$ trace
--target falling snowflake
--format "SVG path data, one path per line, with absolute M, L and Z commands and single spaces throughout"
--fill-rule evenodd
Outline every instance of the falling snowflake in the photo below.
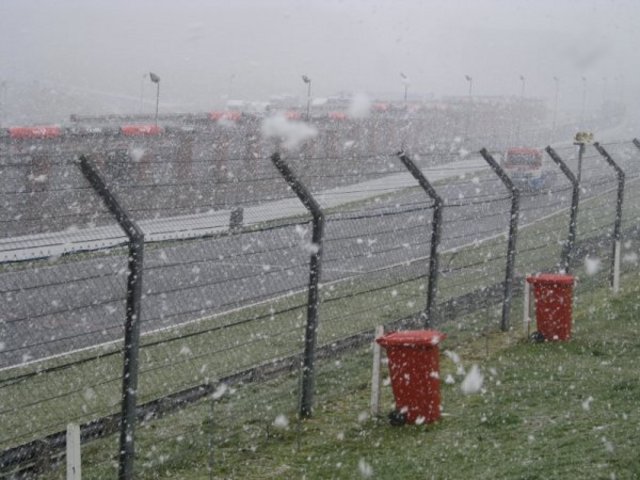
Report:
M 348 113 L 351 118 L 365 118 L 369 116 L 372 104 L 370 98 L 366 94 L 360 93 L 356 93 L 353 97 L 348 109 Z
M 304 251 L 305 251 L 312 254 L 316 254 L 320 251 L 320 246 L 317 244 L 310 242 L 306 243 L 305 242 L 302 246 Z
M 138 162 L 143 158 L 145 154 L 145 150 L 142 148 L 133 148 L 129 151 L 129 155 L 134 162 Z
M 607 453 L 613 453 L 614 451 L 614 447 L 611 441 L 609 441 L 606 437 L 602 437 L 601 440 L 602 441 L 604 446 Z
M 596 275 L 600 271 L 601 267 L 601 262 L 599 258 L 592 258 L 587 256 L 584 262 L 587 275 L 592 276 Z
M 226 384 L 223 383 L 219 385 L 218 386 L 211 397 L 215 400 L 219 399 L 227 392 L 228 388 Z
M 359 461 L 358 466 L 358 470 L 362 478 L 371 478 L 373 475 L 373 469 L 369 463 L 365 460 L 361 458 Z
M 470 394 L 477 393 L 481 390 L 483 383 L 484 378 L 478 366 L 474 364 L 471 369 L 467 375 L 464 379 L 461 385 L 461 389 L 464 394 Z
M 275 419 L 273 422 L 273 426 L 276 428 L 284 430 L 288 428 L 289 426 L 289 421 L 286 415 L 282 414 L 279 414 Z
M 442 353 L 446 356 L 456 365 L 460 363 L 460 359 L 459 355 L 455 352 L 450 350 L 446 350 Z

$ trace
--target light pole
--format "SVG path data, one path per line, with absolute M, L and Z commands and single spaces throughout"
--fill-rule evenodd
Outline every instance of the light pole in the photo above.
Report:
M 553 124 L 553 131 L 555 132 L 556 127 L 557 123 L 558 97 L 559 99 L 559 78 L 555 75 L 553 78 L 555 85 L 555 96 L 554 103 Z
M 302 75 L 303 82 L 308 85 L 307 86 L 307 105 L 306 118 L 308 122 L 310 118 L 310 112 L 311 90 L 311 80 L 308 76 L 304 75 Z
M 624 94 L 625 86 L 624 82 L 624 78 L 623 74 L 618 76 L 613 79 L 615 80 L 617 85 L 614 89 L 615 92 L 616 90 L 616 96 L 617 102 L 622 103 L 624 102 L 624 98 L 625 98 Z
M 582 168 L 583 158 L 585 150 L 585 146 L 584 142 L 580 142 L 575 144 L 578 146 L 578 164 L 576 180 L 577 180 L 578 186 L 580 186 L 581 182 Z
M 525 83 L 525 79 L 524 75 L 520 74 L 519 79 L 520 77 L 521 85 L 520 106 L 517 113 L 516 142 L 520 143 L 521 120 L 524 113 L 524 105 Z
M 156 106 L 155 113 L 155 126 L 157 126 L 158 122 L 159 99 L 160 80 L 159 76 L 151 72 L 150 71 L 149 75 L 151 82 L 156 84 L 157 86 Z
M 7 89 L 7 83 L 4 79 L 0 83 L 0 125 L 2 125 L 4 121 L 5 117 L 5 112 L 7 109 L 7 103 L 6 99 L 7 97 L 6 93 Z
M 228 99 L 231 100 L 233 99 L 232 92 L 233 87 L 233 83 L 235 79 L 236 75 L 235 73 L 232 73 L 229 78 L 229 88 Z
M 407 100 L 408 88 L 409 82 L 408 78 L 404 73 L 400 72 L 400 75 L 403 80 L 402 81 L 404 85 L 404 102 L 406 106 Z
M 145 79 L 147 78 L 148 74 L 144 73 L 141 77 L 140 99 L 140 113 L 143 113 L 144 109 L 144 87 Z
M 465 79 L 469 82 L 468 101 L 468 110 L 467 117 L 465 123 L 465 127 L 464 136 L 467 140 L 468 133 L 470 126 L 470 119 L 472 111 L 472 90 L 473 80 L 471 76 L 465 74 Z
M 583 87 L 582 102 L 581 107 L 580 122 L 581 126 L 583 125 L 584 121 L 586 105 L 587 85 L 587 80 L 585 76 L 582 76 Z

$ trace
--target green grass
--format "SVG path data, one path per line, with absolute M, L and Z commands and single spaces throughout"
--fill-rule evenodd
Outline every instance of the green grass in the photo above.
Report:
M 509 332 L 470 336 L 445 326 L 448 336 L 441 348 L 456 351 L 466 369 L 477 363 L 485 376 L 482 392 L 465 396 L 459 388 L 462 377 L 447 356 L 441 356 L 441 379 L 451 375 L 456 384 L 442 383 L 443 419 L 429 426 L 391 427 L 383 416 L 375 419 L 365 414 L 369 409 L 371 354 L 366 348 L 347 356 L 320 363 L 317 387 L 317 407 L 313 417 L 298 425 L 295 419 L 297 379 L 296 373 L 265 383 L 240 387 L 216 401 L 206 400 L 194 406 L 138 428 L 136 478 L 148 479 L 271 478 L 362 478 L 358 463 L 365 462 L 373 471 L 372 478 L 403 479 L 443 478 L 462 479 L 526 478 L 530 479 L 639 478 L 640 458 L 637 454 L 640 413 L 636 405 L 640 389 L 637 379 L 637 366 L 640 359 L 640 286 L 638 273 L 624 278 L 625 293 L 613 298 L 608 288 L 589 291 L 575 310 L 573 339 L 566 343 L 532 344 L 524 340 L 519 327 Z M 84 478 L 113 478 L 116 447 L 113 437 L 92 443 L 83 448 Z M 394 406 L 389 385 L 383 387 L 383 414 Z M 277 428 L 272 422 L 281 413 L 291 420 L 287 428 Z M 495 311 L 488 309 L 477 318 L 478 323 L 495 320 Z

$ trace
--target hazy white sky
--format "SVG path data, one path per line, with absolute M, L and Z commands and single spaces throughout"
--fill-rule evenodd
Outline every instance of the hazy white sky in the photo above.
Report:
M 154 86 L 141 83 L 143 73 L 152 71 L 160 75 L 163 100 L 168 103 L 198 105 L 202 111 L 230 97 L 255 100 L 281 93 L 306 95 L 301 73 L 311 76 L 314 96 L 327 96 L 342 91 L 387 92 L 402 97 L 401 71 L 410 76 L 410 93 L 461 95 L 469 90 L 464 74 L 472 75 L 474 95 L 520 95 L 522 74 L 526 79 L 526 95 L 550 97 L 554 90 L 553 76 L 559 76 L 562 94 L 568 100 L 582 92 L 584 75 L 593 101 L 633 90 L 640 62 L 635 46 L 640 45 L 640 0 L 179 0 L 0 0 L 0 78 L 9 84 L 37 80 L 56 87 L 57 91 L 77 89 L 98 97 L 108 94 L 139 99 L 142 86 L 151 97 Z

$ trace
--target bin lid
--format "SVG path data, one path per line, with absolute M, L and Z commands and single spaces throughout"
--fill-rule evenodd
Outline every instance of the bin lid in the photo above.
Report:
M 383 336 L 376 339 L 379 344 L 385 347 L 390 346 L 404 346 L 408 347 L 417 346 L 437 346 L 446 336 L 445 334 L 434 330 L 406 330 L 387 333 Z
M 525 277 L 527 282 L 533 284 L 544 284 L 567 285 L 573 285 L 574 281 L 574 277 L 572 275 L 564 274 L 558 274 L 544 273 L 542 274 L 533 275 Z

